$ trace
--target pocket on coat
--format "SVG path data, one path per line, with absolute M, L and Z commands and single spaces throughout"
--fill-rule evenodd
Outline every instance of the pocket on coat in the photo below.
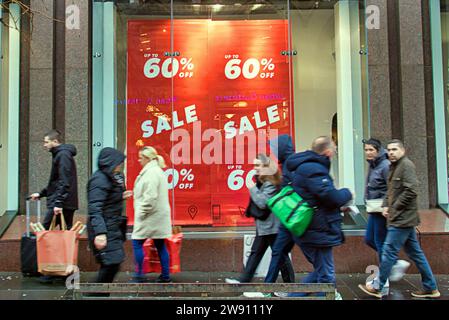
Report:
M 394 189 L 398 189 L 402 188 L 402 180 L 400 178 L 396 178 L 392 180 L 392 184 Z

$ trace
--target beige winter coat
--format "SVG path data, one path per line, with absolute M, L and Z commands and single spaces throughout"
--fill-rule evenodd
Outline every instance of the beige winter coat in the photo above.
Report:
M 151 238 L 154 239 L 165 239 L 172 236 L 171 215 L 168 193 L 168 186 L 167 179 L 163 171 L 159 166 L 157 161 L 153 160 L 146 165 L 141 171 L 135 182 L 134 189 L 134 214 L 135 218 L 132 239 L 139 240 Z

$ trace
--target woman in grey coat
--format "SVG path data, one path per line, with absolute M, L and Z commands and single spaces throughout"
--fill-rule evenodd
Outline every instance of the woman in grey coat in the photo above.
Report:
M 250 282 L 254 276 L 255 272 L 267 249 L 272 247 L 276 239 L 280 224 L 278 219 L 267 207 L 266 203 L 268 199 L 272 197 L 278 192 L 281 181 L 281 175 L 277 166 L 269 157 L 260 153 L 254 161 L 254 168 L 256 171 L 256 183 L 251 182 L 248 186 L 250 194 L 250 202 L 246 211 L 246 217 L 254 217 L 256 225 L 256 234 L 246 266 L 243 272 L 240 276 L 238 280 L 230 279 L 226 279 L 226 283 L 231 283 Z M 289 273 L 289 270 L 293 270 L 291 262 L 288 256 L 286 256 L 286 261 L 281 269 L 284 280 Z

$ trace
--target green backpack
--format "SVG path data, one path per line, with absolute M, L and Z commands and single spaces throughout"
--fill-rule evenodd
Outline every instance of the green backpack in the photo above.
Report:
M 310 224 L 313 216 L 314 210 L 299 194 L 297 194 L 291 186 L 286 186 L 277 194 L 267 201 L 267 205 L 272 212 L 276 215 L 284 226 L 294 235 L 299 237 L 302 236 Z

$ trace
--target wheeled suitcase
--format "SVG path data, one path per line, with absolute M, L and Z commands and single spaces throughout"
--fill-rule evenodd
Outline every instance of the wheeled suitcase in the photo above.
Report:
M 26 204 L 26 233 L 24 233 L 21 239 L 21 271 L 23 276 L 28 277 L 38 276 L 37 254 L 36 247 L 36 238 L 35 234 L 30 233 L 30 224 L 31 220 L 30 205 L 30 201 L 31 200 L 27 199 Z M 40 200 L 36 200 L 37 210 L 37 222 L 40 222 L 41 214 L 41 204 Z

